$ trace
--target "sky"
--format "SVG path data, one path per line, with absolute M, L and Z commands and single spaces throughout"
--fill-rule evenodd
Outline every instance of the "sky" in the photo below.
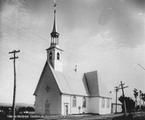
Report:
M 136 64 L 140 64 L 145 67 L 145 4 L 145 0 L 57 0 L 57 30 L 60 34 L 60 46 L 64 51 L 63 59 L 64 71 L 66 73 L 74 72 L 75 65 L 78 65 L 78 72 L 81 73 L 97 70 L 99 75 L 99 79 L 103 82 L 107 89 L 112 92 L 112 96 L 115 96 L 114 87 L 119 85 L 121 80 L 129 87 L 124 90 L 127 96 L 133 97 L 133 89 L 136 88 L 145 92 L 145 70 L 144 70 Z M 33 94 L 37 84 L 46 61 L 46 50 L 50 44 L 50 34 L 52 30 L 53 22 L 53 0 L 0 0 L 0 76 L 0 102 L 12 103 L 13 87 L 13 62 L 8 58 L 13 57 L 7 53 L 15 49 L 22 51 L 16 55 L 20 56 L 16 61 L 17 81 L 16 102 L 23 103 L 34 103 L 35 98 Z M 119 93 L 121 96 L 121 91 Z

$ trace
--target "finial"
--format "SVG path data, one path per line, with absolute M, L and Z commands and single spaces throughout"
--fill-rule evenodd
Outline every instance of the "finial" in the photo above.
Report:
M 52 1 L 54 2 L 54 12 L 56 12 L 56 7 L 57 3 L 56 5 L 56 0 Z
M 76 64 L 75 67 L 74 71 L 77 72 L 78 69 Z
M 56 15 L 56 0 L 54 0 L 54 6 L 53 4 L 54 10 L 54 20 L 53 31 L 51 32 L 56 32 L 56 27 L 55 23 Z

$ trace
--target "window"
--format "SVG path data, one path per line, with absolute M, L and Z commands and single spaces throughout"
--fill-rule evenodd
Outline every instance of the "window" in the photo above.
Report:
M 60 55 L 57 51 L 57 60 L 61 59 L 60 58 Z
M 105 106 L 105 98 L 102 98 L 102 108 L 106 107 Z
M 73 96 L 72 101 L 72 107 L 76 107 L 76 96 Z
M 52 52 L 50 52 L 49 54 L 49 58 L 51 61 L 52 57 Z
M 107 99 L 107 108 L 111 107 L 110 106 L 110 99 Z
M 86 97 L 83 97 L 83 103 L 82 107 L 85 108 L 86 108 Z

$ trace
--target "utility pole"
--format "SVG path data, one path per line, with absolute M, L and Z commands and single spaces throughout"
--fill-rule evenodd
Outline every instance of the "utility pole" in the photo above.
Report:
M 120 86 L 122 90 L 122 94 L 124 107 L 124 113 L 126 116 L 127 112 L 126 107 L 126 103 L 125 98 L 124 89 L 128 87 L 129 86 L 123 86 L 126 84 L 122 83 L 122 80 L 120 83 Z
M 120 88 L 117 86 L 115 87 L 116 97 L 116 104 L 115 109 L 115 113 L 117 113 L 117 94 Z
M 139 93 L 137 89 L 135 87 L 133 91 L 134 92 L 135 102 L 135 108 L 137 105 L 137 97 Z
M 139 100 L 140 98 L 139 103 L 140 111 L 141 109 L 141 102 L 142 96 L 142 92 L 143 91 L 139 90 Z
M 18 56 L 16 56 L 16 53 L 20 52 L 20 50 L 16 50 L 18 51 L 14 50 L 10 52 L 9 53 L 9 54 L 13 54 L 13 57 L 10 57 L 10 60 L 13 60 L 14 70 L 14 82 L 13 95 L 13 100 L 12 109 L 13 117 L 12 115 L 13 119 L 14 120 L 15 120 L 15 105 L 16 91 L 16 69 L 15 60 L 18 59 Z

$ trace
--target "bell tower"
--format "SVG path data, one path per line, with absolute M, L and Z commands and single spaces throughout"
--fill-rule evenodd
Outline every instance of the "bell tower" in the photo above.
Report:
M 60 49 L 59 44 L 59 34 L 56 30 L 56 4 L 55 0 L 54 1 L 54 7 L 53 5 L 54 9 L 54 20 L 52 32 L 50 33 L 51 39 L 50 47 L 47 49 L 47 61 L 50 63 L 54 70 L 62 72 L 63 68 L 62 61 L 62 55 L 63 51 L 64 50 Z

